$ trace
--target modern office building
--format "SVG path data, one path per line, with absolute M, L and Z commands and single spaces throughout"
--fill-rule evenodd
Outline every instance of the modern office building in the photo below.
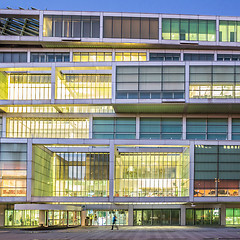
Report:
M 49 225 L 76 225 L 80 224 L 109 225 L 115 212 L 119 225 L 225 225 L 240 224 L 240 17 L 131 13 L 55 11 L 0 9 L 0 214 L 0 226 Z

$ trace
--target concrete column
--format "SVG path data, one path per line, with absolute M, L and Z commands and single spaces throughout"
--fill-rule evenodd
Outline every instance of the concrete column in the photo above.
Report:
M 32 187 L 32 139 L 28 139 L 27 142 L 27 201 L 30 202 L 31 202 L 31 197 L 32 193 L 31 195 Z
M 39 210 L 39 225 L 47 226 L 45 215 L 45 210 Z
M 224 226 L 226 225 L 226 208 L 225 204 L 222 204 L 221 207 L 221 225 Z
M 189 172 L 190 170 L 189 175 L 189 199 L 192 203 L 193 202 L 194 192 L 194 142 L 191 142 L 190 145 L 190 163 Z
M 93 117 L 91 114 L 89 117 L 89 139 L 92 139 L 92 135 L 93 131 L 92 132 L 93 126 Z
M 138 115 L 136 118 L 136 139 L 140 139 L 140 118 Z
M 185 102 L 188 103 L 189 101 L 189 64 L 190 63 L 186 62 L 185 67 Z
M 133 215 L 133 205 L 129 205 L 128 210 L 128 224 L 129 226 L 133 226 L 133 220 L 134 222 Z
M 180 220 L 181 226 L 185 226 L 186 224 L 186 207 L 187 206 L 183 205 L 181 207 L 181 214 L 180 218 L 181 222 Z
M 3 226 L 4 226 L 4 222 L 5 218 L 4 217 L 5 205 L 0 205 L 0 227 Z
M 1 134 L 2 138 L 5 138 L 7 134 L 6 120 L 6 116 L 5 113 L 2 117 L 2 136 Z
M 230 117 L 232 116 L 228 117 L 228 140 L 232 140 L 232 117 Z
M 111 142 L 110 144 L 110 148 L 109 165 L 109 201 L 112 202 L 113 202 L 114 190 L 114 168 L 115 152 L 115 147 L 113 142 Z
M 55 64 L 52 64 L 51 69 L 51 104 L 54 104 L 55 102 L 55 89 L 56 75 L 56 71 Z
M 182 123 L 182 139 L 185 140 L 186 140 L 186 116 L 183 116 Z
M 87 214 L 87 212 L 85 211 L 81 211 L 81 226 L 85 226 L 85 221 Z

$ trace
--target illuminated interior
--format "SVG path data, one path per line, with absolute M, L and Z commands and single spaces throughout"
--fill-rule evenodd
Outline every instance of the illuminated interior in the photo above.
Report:
M 61 79 L 60 76 L 57 80 L 56 87 L 56 98 L 59 99 L 110 99 L 112 95 L 112 78 L 110 74 L 77 74 L 79 75 L 73 74 L 75 75 L 63 75 Z
M 156 153 L 151 152 L 147 153 L 120 153 L 115 159 L 115 186 L 114 193 L 115 197 L 172 197 L 189 196 L 189 148 L 182 148 L 183 152 L 179 153 L 172 152 Z
M 115 55 L 115 61 L 145 61 L 147 60 L 146 53 L 136 52 L 116 52 Z
M 50 118 L 7 118 L 7 131 L 6 136 L 10 138 L 68 138 L 89 138 L 89 119 L 72 119 L 54 118 L 56 119 Z
M 75 52 L 74 54 L 73 52 L 73 62 L 97 62 L 108 61 L 112 61 L 112 52 L 78 52 L 80 53 Z

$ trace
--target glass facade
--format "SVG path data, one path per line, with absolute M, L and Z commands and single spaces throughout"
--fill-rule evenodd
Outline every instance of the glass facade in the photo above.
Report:
M 151 18 L 123 17 L 107 17 L 107 16 L 103 18 L 103 37 L 106 38 L 115 38 L 136 39 L 157 39 L 159 38 L 158 33 L 159 35 L 159 19 L 157 18 Z
M 45 147 L 36 146 L 34 149 L 34 163 L 33 174 L 34 178 L 33 185 L 33 196 L 78 197 L 107 197 L 109 194 L 109 153 L 94 153 L 72 152 L 52 152 Z
M 121 99 L 180 99 L 184 98 L 185 86 L 185 70 L 183 66 L 138 66 L 140 67 L 132 66 L 119 66 L 116 71 L 117 71 L 116 81 L 117 83 L 116 89 L 117 93 L 116 98 Z
M 228 138 L 228 119 L 212 118 L 204 119 L 206 118 L 187 118 L 186 127 L 187 134 L 186 137 L 188 139 L 209 140 L 227 140 Z
M 27 145 L 18 143 L 1 143 L 0 146 L 0 197 L 19 197 L 26 196 L 26 190 L 27 168 Z
M 120 155 L 115 157 L 115 182 L 114 193 L 115 197 L 172 197 L 189 196 L 189 152 L 188 148 L 183 148 L 181 153 L 172 152 L 158 153 L 151 152 L 147 153 L 120 153 Z
M 180 61 L 180 53 L 150 53 L 150 61 Z
M 221 21 L 220 19 L 219 26 L 219 41 L 222 42 L 240 42 L 240 22 L 236 21 Z
M 240 208 L 226 208 L 226 225 L 240 225 Z
M 136 52 L 116 52 L 115 55 L 115 61 L 144 61 L 148 60 L 146 58 L 146 53 Z
M 240 98 L 240 68 L 237 66 L 190 66 L 190 83 L 189 92 L 190 98 Z
M 112 52 L 74 52 L 73 55 L 73 62 L 93 62 L 112 61 Z
M 112 95 L 112 76 L 109 74 L 77 74 L 70 75 L 64 74 L 61 79 L 60 77 L 59 77 L 56 84 L 56 98 L 59 99 L 110 99 Z
M 195 177 L 194 186 L 194 197 L 205 197 L 218 196 L 225 197 L 230 196 L 232 197 L 239 196 L 240 176 L 240 159 L 239 161 L 240 146 L 219 146 L 195 145 L 195 165 L 194 163 L 195 170 L 194 179 Z
M 8 95 L 4 94 L 1 99 L 18 100 L 38 100 L 51 99 L 51 75 L 45 74 L 46 75 L 42 75 L 34 74 L 35 75 L 27 74 L 9 74 L 8 76 L 7 83 L 4 85 L 7 87 Z
M 128 211 L 126 210 L 116 210 L 112 211 L 90 210 L 88 212 L 89 221 L 89 225 L 100 226 L 112 225 L 114 214 L 117 218 L 116 225 L 128 225 Z
M 220 217 L 220 209 L 216 208 L 213 209 L 209 208 L 206 208 L 202 209 L 186 209 L 186 225 L 220 225 L 221 218 Z
M 214 20 L 210 20 L 188 19 L 174 19 L 176 18 L 168 19 L 164 19 L 163 17 L 162 22 L 162 39 L 165 40 L 175 40 L 196 41 L 216 41 L 216 21 Z
M 70 54 L 68 53 L 64 53 L 48 52 L 50 53 L 44 52 L 32 52 L 31 55 L 31 59 L 30 57 L 31 62 L 70 62 Z
M 240 61 L 240 54 L 217 54 L 217 61 Z
M 19 226 L 17 227 L 24 226 L 38 226 L 39 224 L 39 210 L 5 210 L 5 222 L 4 226 L 10 227 L 11 226 Z
M 63 211 L 57 210 L 49 210 L 47 213 L 47 220 L 48 226 L 62 226 L 67 225 L 67 221 L 69 226 L 75 226 L 80 225 L 81 221 L 81 216 L 79 211 L 69 211 L 61 210 Z
M 55 118 L 57 119 L 49 118 L 7 118 L 7 131 L 6 136 L 9 138 L 89 138 L 89 120 L 80 118 L 76 119 L 71 119 Z
M 178 118 L 140 118 L 140 139 L 181 139 L 182 137 L 182 119 Z
M 136 137 L 136 119 L 134 118 L 93 118 L 93 138 L 100 139 L 135 139 Z
M 57 16 L 57 15 L 52 16 L 48 15 L 44 15 L 43 36 L 46 37 L 56 37 L 77 38 L 99 38 L 100 34 L 100 17 L 96 16 L 82 16 L 74 15 L 70 16 L 62 15 Z
M 238 118 L 233 118 L 232 121 L 232 140 L 240 140 L 240 119 Z
M 167 225 L 180 225 L 180 209 L 150 209 L 147 210 L 134 210 L 134 225 L 137 226 L 141 226 L 141 225 L 145 226 L 149 226 L 154 225 L 152 226 Z
M 14 63 L 23 62 L 27 62 L 27 53 L 25 52 L 0 52 L 0 63 Z
M 214 61 L 214 54 L 201 54 L 189 53 L 185 53 L 184 56 L 184 61 Z

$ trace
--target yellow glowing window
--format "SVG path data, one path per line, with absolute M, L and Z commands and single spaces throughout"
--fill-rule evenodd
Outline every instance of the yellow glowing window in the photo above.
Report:
M 24 138 L 33 138 L 31 137 L 38 138 L 89 138 L 89 119 L 62 119 L 30 118 L 7 118 L 7 137 Z
M 79 53 L 73 53 L 73 62 L 97 62 L 108 61 L 112 61 L 112 53 L 110 52 L 83 52 Z
M 116 52 L 115 55 L 115 61 L 146 61 L 146 53 L 130 52 Z
M 56 83 L 57 87 L 56 88 L 56 98 L 59 99 L 107 99 L 111 98 L 112 84 L 111 74 L 92 74 L 84 75 L 80 74 L 78 75 L 64 75 L 63 79 L 59 78 L 57 82 Z
M 33 75 L 23 74 L 19 75 L 15 74 L 11 74 L 10 76 L 9 74 L 8 85 L 8 99 L 13 100 L 23 100 L 42 99 L 51 99 L 51 75 Z

